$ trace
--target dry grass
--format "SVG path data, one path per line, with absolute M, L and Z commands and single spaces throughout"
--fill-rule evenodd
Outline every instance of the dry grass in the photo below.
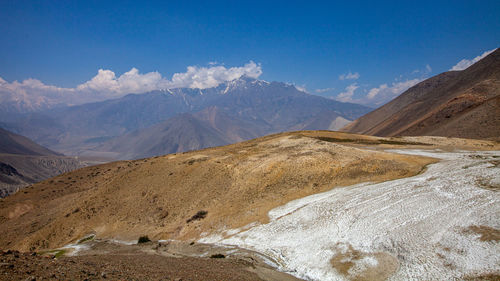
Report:
M 345 186 L 367 181 L 377 182 L 415 175 L 435 159 L 376 151 L 377 147 L 403 147 L 399 144 L 386 144 L 372 145 L 373 149 L 346 142 L 337 143 L 322 141 L 316 138 L 380 140 L 382 138 L 325 131 L 308 131 L 278 134 L 227 146 L 133 161 L 123 161 L 85 168 L 42 182 L 27 188 L 28 193 L 19 193 L 0 201 L 0 247 L 25 250 L 56 248 L 76 241 L 89 233 L 95 233 L 97 237 L 134 241 L 146 232 L 151 239 L 178 239 L 188 241 L 199 238 L 202 233 L 207 234 L 218 232 L 222 229 L 239 228 L 253 222 L 267 222 L 269 210 L 293 200 L 341 186 Z M 204 219 L 185 224 L 199 210 L 207 211 L 209 215 Z M 8 215 L 17 209 L 16 216 Z M 426 142 L 421 140 L 412 140 L 410 142 Z M 31 203 L 29 211 L 25 206 Z M 421 146 L 432 148 L 436 146 Z

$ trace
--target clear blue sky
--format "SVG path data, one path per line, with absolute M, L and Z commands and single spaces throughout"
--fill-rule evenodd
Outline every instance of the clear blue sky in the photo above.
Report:
M 240 66 L 251 60 L 262 65 L 263 74 L 260 78 L 304 85 L 310 92 L 323 88 L 335 88 L 324 95 L 336 95 L 355 80 L 338 80 L 340 74 L 359 72 L 360 78 L 355 81 L 360 88 L 366 91 L 383 83 L 391 83 L 398 77 L 403 80 L 430 76 L 448 70 L 461 59 L 469 59 L 500 46 L 500 1 L 271 1 L 40 1 L 0 0 L 0 77 L 8 81 L 36 78 L 47 84 L 69 87 L 73 87 L 90 79 L 101 68 L 113 70 L 118 75 L 135 67 L 142 72 L 158 71 L 169 79 L 173 73 L 184 72 L 188 65 L 207 66 L 208 62 L 216 61 L 227 66 Z M 433 70 L 425 74 L 427 64 Z

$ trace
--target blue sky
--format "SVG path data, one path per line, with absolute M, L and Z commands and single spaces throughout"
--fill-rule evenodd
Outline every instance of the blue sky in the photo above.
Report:
M 226 67 L 240 67 L 253 60 L 263 70 L 260 79 L 293 83 L 310 92 L 339 99 L 339 95 L 353 89 L 352 102 L 385 83 L 389 89 L 397 82 L 417 81 L 448 70 L 463 59 L 471 59 L 500 46 L 500 1 L 236 1 L 12 1 L 0 0 L 0 77 L 9 82 L 35 78 L 48 85 L 71 88 L 86 82 L 97 74 L 98 69 L 111 70 L 118 76 L 135 67 L 142 73 L 157 71 L 169 80 L 174 73 L 186 72 L 186 66 L 210 67 L 210 61 Z M 338 79 L 342 74 L 353 79 Z

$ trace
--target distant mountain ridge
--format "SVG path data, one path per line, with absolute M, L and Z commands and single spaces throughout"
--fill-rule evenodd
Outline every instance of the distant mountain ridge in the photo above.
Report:
M 149 157 L 165 154 L 196 150 L 208 147 L 220 146 L 251 139 L 264 135 L 266 131 L 266 127 L 261 127 L 251 122 L 228 116 L 225 112 L 214 106 L 193 114 L 187 113 L 182 113 L 156 125 L 129 133 L 112 139 L 108 141 L 96 148 L 97 151 L 106 151 L 116 153 L 115 158 L 120 159 L 133 159 Z
M 216 87 L 207 89 L 195 89 L 187 88 L 169 89 L 142 94 L 131 94 L 118 99 L 69 107 L 62 107 L 47 111 L 20 116 L 14 120 L 3 121 L 8 128 L 31 138 L 42 144 L 68 154 L 79 154 L 94 150 L 96 147 L 103 148 L 120 147 L 115 139 L 113 144 L 102 145 L 112 139 L 129 134 L 136 135 L 142 130 L 166 122 L 168 126 L 171 137 L 179 140 L 197 139 L 198 144 L 190 144 L 178 143 L 179 147 L 191 147 L 202 148 L 208 145 L 223 145 L 239 140 L 253 138 L 271 133 L 285 131 L 314 118 L 323 115 L 321 124 L 329 124 L 339 116 L 347 120 L 352 120 L 368 112 L 369 108 L 358 104 L 344 103 L 299 91 L 293 85 L 277 82 L 268 82 L 247 77 L 243 77 L 224 83 Z M 217 115 L 226 120 L 234 120 L 232 127 L 244 124 L 246 132 L 232 136 L 237 129 L 233 128 L 231 132 L 211 131 L 208 115 L 202 116 L 207 108 L 216 108 Z M 202 137 L 201 133 L 189 134 L 179 126 L 174 126 L 174 122 L 184 122 L 198 128 L 204 127 L 203 134 L 209 134 Z M 26 120 L 36 119 L 38 123 L 36 127 Z M 177 137 L 172 136 L 174 128 L 178 128 L 175 134 L 184 135 Z M 145 137 L 138 137 L 137 140 L 145 141 Z M 328 129 L 328 127 L 320 127 L 319 129 Z
M 29 155 L 44 156 L 61 156 L 61 154 L 55 152 L 44 147 L 39 145 L 31 140 L 23 136 L 13 133 L 2 128 L 0 128 L 0 153 L 9 154 Z
M 449 71 L 430 78 L 416 85 L 385 105 L 367 114 L 351 123 L 342 129 L 347 132 L 380 136 L 409 136 L 426 135 L 483 139 L 488 138 L 500 138 L 500 50 L 498 49 L 473 65 L 462 71 Z
M 91 162 L 83 162 L 72 157 L 66 157 L 58 153 L 39 145 L 26 137 L 10 132 L 4 129 L 0 128 L 0 198 L 4 197 L 12 193 L 21 188 L 59 174 L 77 169 L 88 165 Z

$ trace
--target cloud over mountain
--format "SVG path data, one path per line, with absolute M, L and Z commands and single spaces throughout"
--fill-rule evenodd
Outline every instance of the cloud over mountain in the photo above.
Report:
M 206 67 L 188 66 L 185 73 L 175 73 L 170 80 L 164 77 L 158 72 L 141 73 L 135 68 L 118 76 L 112 70 L 99 69 L 97 75 L 88 81 L 73 88 L 63 88 L 52 85 L 46 85 L 42 81 L 30 78 L 20 82 L 16 81 L 9 83 L 0 77 L 0 101 L 22 103 L 31 107 L 42 105 L 49 107 L 56 104 L 79 104 L 104 100 L 123 96 L 130 93 L 144 93 L 159 89 L 178 88 L 198 88 L 202 89 L 214 87 L 224 82 L 233 80 L 245 76 L 257 78 L 263 73 L 260 64 L 251 61 L 243 66 L 227 68 L 221 65 Z
M 361 104 L 366 105 L 372 105 L 379 106 L 391 100 L 405 91 L 411 87 L 417 84 L 424 79 L 419 79 L 415 78 L 417 79 L 413 79 L 400 82 L 395 82 L 390 85 L 386 84 L 382 84 L 378 87 L 370 89 L 366 95 L 362 96 L 356 95 L 358 98 L 355 97 L 355 92 L 359 87 L 357 83 L 354 83 L 346 87 L 344 91 L 338 94 L 335 99 L 342 102 L 352 102 Z
M 355 90 L 359 88 L 359 86 L 355 83 L 346 87 L 344 92 L 341 93 L 337 95 L 336 99 L 339 101 L 344 102 L 352 102 L 353 100 L 352 96 L 353 97 Z
M 323 93 L 332 91 L 336 88 L 330 87 L 328 88 L 315 89 L 315 92 L 318 93 Z
M 459 62 L 449 70 L 454 71 L 460 71 L 465 69 L 482 59 L 496 50 L 497 49 L 491 49 L 493 50 L 486 51 L 482 54 L 470 60 L 466 59 L 464 59 Z
M 421 79 L 413 79 L 400 82 L 395 82 L 388 86 L 387 84 L 383 84 L 378 87 L 370 89 L 364 99 L 365 100 L 365 104 L 369 103 L 373 103 L 378 106 L 383 104 L 391 100 L 405 91 L 411 87 L 417 84 L 423 80 Z
M 251 61 L 250 62 L 241 67 L 236 67 L 226 68 L 223 66 L 199 67 L 193 66 L 189 66 L 186 72 L 173 74 L 171 81 L 165 81 L 164 88 L 197 88 L 204 89 L 218 86 L 221 83 L 239 78 L 243 76 L 247 76 L 253 78 L 258 78 L 262 73 L 261 66 Z
M 76 90 L 81 91 L 95 91 L 120 94 L 133 93 L 141 93 L 151 91 L 159 88 L 160 85 L 167 82 L 158 72 L 151 72 L 143 74 L 140 74 L 138 69 L 132 68 L 131 70 L 117 77 L 113 71 L 100 69 L 98 70 L 98 74 L 88 81 L 76 87 Z

